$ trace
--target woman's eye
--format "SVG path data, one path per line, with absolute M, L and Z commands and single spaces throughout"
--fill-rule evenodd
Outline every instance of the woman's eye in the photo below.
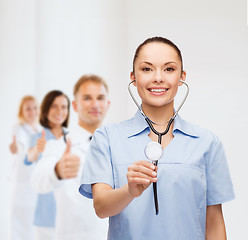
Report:
M 173 69 L 175 68 L 170 67 L 169 67 L 164 70 L 170 72 L 175 70 Z
M 147 67 L 141 69 L 144 71 L 151 71 L 151 69 Z

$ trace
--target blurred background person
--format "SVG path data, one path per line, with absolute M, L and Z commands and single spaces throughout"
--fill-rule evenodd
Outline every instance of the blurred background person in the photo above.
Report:
M 60 91 L 55 90 L 49 92 L 44 98 L 41 105 L 40 112 L 40 123 L 43 128 L 43 130 L 35 135 L 32 140 L 31 147 L 27 150 L 27 155 L 24 161 L 26 165 L 30 165 L 40 159 L 45 148 L 47 141 L 53 139 L 55 140 L 61 137 L 65 137 L 66 132 L 66 128 L 69 122 L 69 118 L 70 102 L 68 97 L 64 93 Z M 35 231 L 35 240 L 50 240 L 54 239 L 54 235 L 56 211 L 56 205 L 54 197 L 53 192 L 46 194 L 39 194 L 38 197 L 36 206 L 34 219 Z
M 37 120 L 38 120 L 39 110 L 38 103 L 34 97 L 29 95 L 23 97 L 20 103 L 18 114 L 19 123 L 14 126 L 13 133 L 13 139 L 10 145 L 9 144 L 10 151 L 13 155 L 13 159 L 12 164 L 10 180 L 11 181 L 10 188 L 10 218 L 9 239 L 12 240 L 33 240 L 33 219 L 35 206 L 36 202 L 36 198 L 37 194 L 31 189 L 30 182 L 30 177 L 32 169 L 25 166 L 23 162 L 29 145 L 32 137 L 35 134 L 40 130 L 40 127 Z
M 40 193 L 47 193 L 54 190 L 57 209 L 56 226 L 56 240 L 80 240 L 84 239 L 91 240 L 107 240 L 108 219 L 99 219 L 96 215 L 93 206 L 93 201 L 82 197 L 78 191 L 80 183 L 82 169 L 86 153 L 90 143 L 92 136 L 97 128 L 101 126 L 104 119 L 109 108 L 110 102 L 108 98 L 108 86 L 102 78 L 96 75 L 83 75 L 77 82 L 74 87 L 74 100 L 72 104 L 74 110 L 78 115 L 78 123 L 73 126 L 68 135 L 66 144 L 63 137 L 56 141 L 49 141 L 44 152 L 33 173 L 31 178 L 32 184 L 35 190 Z

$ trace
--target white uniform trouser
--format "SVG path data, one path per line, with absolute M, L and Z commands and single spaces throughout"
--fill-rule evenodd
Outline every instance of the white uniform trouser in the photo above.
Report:
M 10 214 L 10 220 L 9 239 L 12 240 L 33 240 L 34 235 L 33 222 L 33 215 L 31 210 L 30 212 L 30 207 L 20 206 L 15 205 L 11 207 Z
M 55 238 L 55 228 L 51 227 L 52 228 L 48 227 L 41 227 L 35 226 L 35 240 L 54 240 Z

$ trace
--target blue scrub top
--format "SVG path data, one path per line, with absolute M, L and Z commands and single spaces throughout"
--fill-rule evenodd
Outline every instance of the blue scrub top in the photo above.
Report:
M 158 192 L 159 214 L 155 214 L 152 184 L 143 192 L 141 196 L 136 198 L 118 215 L 110 217 L 108 239 L 112 240 L 121 239 L 129 240 L 134 239 L 150 240 L 151 239 L 164 239 L 205 240 L 206 206 L 211 205 L 220 204 L 233 199 L 235 197 L 226 159 L 222 144 L 216 136 L 206 130 L 189 123 L 177 116 L 173 126 L 173 132 L 174 138 L 170 143 L 163 151 L 163 155 L 158 164 Z M 114 124 L 98 129 L 94 135 L 86 159 L 83 171 L 81 185 L 79 190 L 81 194 L 92 199 L 91 184 L 96 183 L 105 183 L 116 189 L 128 184 L 126 176 L 128 166 L 139 160 L 147 160 L 144 151 L 145 147 L 151 140 L 148 136 L 150 129 L 140 112 L 137 112 L 134 118 L 118 124 Z
M 34 224 L 35 226 L 48 227 L 55 227 L 56 211 L 56 204 L 53 192 L 49 192 L 51 193 L 42 194 L 38 194 L 38 195 L 35 212 L 34 220 Z M 56 139 L 55 137 L 52 133 L 49 128 L 44 128 L 45 132 L 45 136 L 46 140 L 49 140 Z M 34 135 L 31 142 L 31 147 L 35 146 L 36 142 L 40 137 L 41 139 L 41 132 Z M 30 165 L 34 162 L 29 162 L 27 159 L 27 155 L 24 160 L 25 165 Z M 41 158 L 42 154 L 40 154 L 37 161 Z

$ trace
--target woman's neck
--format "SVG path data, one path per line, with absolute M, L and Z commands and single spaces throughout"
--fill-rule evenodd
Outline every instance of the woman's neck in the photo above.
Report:
M 174 114 L 174 103 L 172 100 L 172 102 L 164 106 L 160 107 L 152 106 L 144 104 L 142 104 L 142 110 L 153 123 L 153 126 L 156 130 L 157 131 L 161 133 L 165 131 L 167 127 L 169 121 Z M 164 149 L 172 140 L 174 136 L 173 135 L 173 123 L 172 123 L 167 134 L 162 136 L 162 139 L 161 144 Z M 158 136 L 152 131 L 151 131 L 148 136 L 152 139 L 150 140 L 157 142 L 158 140 Z
M 149 105 L 142 103 L 142 109 L 143 111 L 150 120 L 156 125 L 167 125 L 168 122 L 174 114 L 174 101 L 173 101 L 168 104 L 161 107 L 158 107 Z
M 60 138 L 63 134 L 62 128 L 63 129 L 61 125 L 59 126 L 54 126 L 49 130 L 52 132 L 56 139 Z
M 25 121 L 27 122 L 23 122 L 29 125 L 33 130 L 34 132 L 38 132 L 37 123 L 38 122 L 29 122 Z

